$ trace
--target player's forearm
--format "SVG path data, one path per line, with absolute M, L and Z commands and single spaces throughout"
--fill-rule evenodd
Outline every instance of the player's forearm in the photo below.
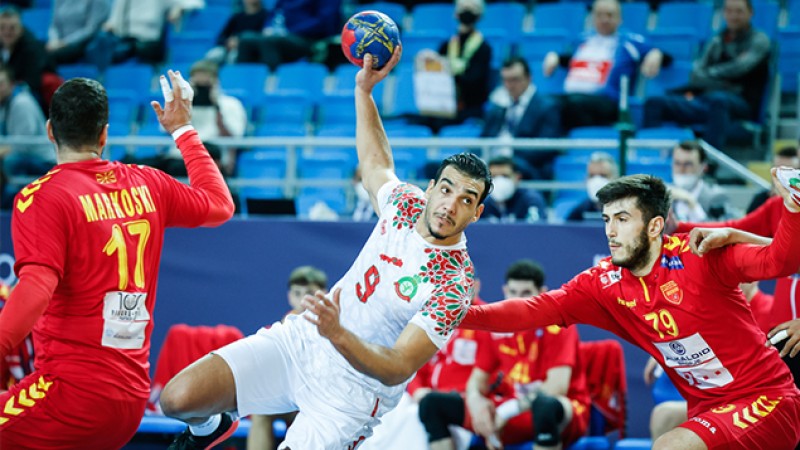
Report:
M 407 365 L 399 353 L 392 349 L 382 346 L 365 342 L 348 330 L 344 329 L 340 335 L 330 341 L 338 352 L 358 371 L 379 381 L 388 386 L 398 385 L 406 381 L 414 374 L 415 370 Z
M 512 332 L 523 331 L 537 327 L 563 323 L 563 319 L 554 308 L 548 306 L 546 301 L 539 301 L 540 296 L 531 298 L 520 298 L 503 300 L 492 304 L 471 306 L 460 325 L 460 328 L 501 332 Z
M 359 163 L 362 169 L 362 176 L 366 177 L 371 173 L 377 170 L 393 169 L 393 161 L 390 146 L 375 103 L 371 94 L 357 86 L 355 96 L 357 118 L 356 137 L 356 144 Z
M 7 354 L 28 336 L 39 318 L 45 311 L 58 282 L 58 275 L 51 269 L 43 266 L 32 265 L 23 267 L 20 271 L 18 283 L 11 293 L 7 302 L 0 315 L 0 358 L 4 358 Z
M 233 215 L 235 208 L 231 194 L 217 165 L 210 156 L 195 130 L 190 130 L 185 132 L 176 138 L 176 143 L 183 156 L 191 186 L 206 192 L 209 202 L 209 209 L 207 217 L 202 225 L 209 226 L 218 226 L 230 219 Z
M 800 212 L 795 213 L 784 211 L 774 238 L 769 246 L 763 247 L 761 251 L 765 252 L 761 257 L 751 258 L 745 254 L 741 257 L 752 279 L 761 279 L 774 278 L 791 275 L 796 272 L 800 266 Z

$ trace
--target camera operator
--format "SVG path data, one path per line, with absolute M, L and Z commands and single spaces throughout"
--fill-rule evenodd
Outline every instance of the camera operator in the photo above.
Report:
M 213 158 L 220 164 L 223 174 L 233 174 L 236 158 L 236 149 L 228 149 L 223 152 L 216 146 L 207 142 L 217 137 L 243 137 L 247 124 L 247 116 L 246 111 L 240 100 L 234 97 L 224 94 L 221 89 L 218 76 L 218 65 L 212 61 L 201 60 L 191 65 L 189 81 L 194 91 L 192 122 L 200 137 L 204 141 Z M 163 170 L 174 176 L 186 176 L 185 164 L 176 149 L 171 149 L 166 158 Z

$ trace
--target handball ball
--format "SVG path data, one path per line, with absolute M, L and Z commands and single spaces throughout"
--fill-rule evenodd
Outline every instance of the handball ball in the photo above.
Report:
M 378 69 L 382 68 L 391 57 L 395 49 L 400 43 L 399 30 L 394 21 L 386 15 L 377 11 L 363 11 L 352 16 L 343 27 L 341 37 L 343 53 L 352 63 L 359 67 L 363 67 L 363 58 L 368 52 L 373 58 L 373 68 Z

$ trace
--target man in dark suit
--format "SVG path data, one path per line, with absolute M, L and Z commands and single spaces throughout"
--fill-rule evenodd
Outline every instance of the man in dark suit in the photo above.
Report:
M 501 91 L 500 97 L 505 101 L 494 103 L 486 115 L 481 137 L 520 138 L 548 138 L 561 136 L 560 117 L 560 105 L 556 97 L 535 92 L 536 88 L 532 82 L 530 70 L 526 61 L 519 57 L 512 57 L 503 63 L 501 70 L 501 76 L 506 97 Z M 552 179 L 552 161 L 558 152 L 538 151 L 518 152 L 515 159 L 521 170 L 536 179 Z M 499 149 L 497 153 L 507 156 L 512 156 L 513 150 L 509 149 Z

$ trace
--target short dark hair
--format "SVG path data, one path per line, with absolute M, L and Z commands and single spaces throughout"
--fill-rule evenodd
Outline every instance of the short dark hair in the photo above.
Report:
M 315 285 L 325 289 L 327 288 L 328 279 L 326 274 L 323 271 L 312 266 L 301 266 L 296 268 L 291 272 L 288 283 L 289 287 L 296 285 L 304 286 Z
M 789 158 L 793 158 L 798 156 L 798 151 L 797 147 L 791 146 L 785 146 L 781 148 L 776 152 L 775 151 L 775 156 Z
M 58 145 L 77 148 L 87 145 L 96 145 L 109 119 L 108 97 L 104 87 L 97 81 L 85 78 L 74 78 L 69 80 L 57 89 L 52 98 L 50 106 L 50 120 L 55 140 Z
M 543 269 L 539 264 L 529 259 L 523 259 L 515 262 L 510 265 L 506 272 L 505 278 L 505 282 L 512 280 L 521 280 L 532 281 L 537 288 L 540 289 L 544 286 L 545 276 Z
M 511 166 L 514 172 L 519 172 L 518 167 L 514 159 L 508 156 L 497 156 L 490 159 L 488 163 L 488 167 L 497 166 Z
M 659 178 L 651 175 L 637 174 L 619 178 L 610 182 L 598 191 L 597 196 L 599 202 L 603 207 L 609 203 L 631 197 L 636 198 L 636 206 L 642 213 L 644 222 L 648 223 L 653 218 L 659 216 L 667 218 L 671 203 L 671 197 L 667 185 Z
M 514 55 L 509 57 L 503 61 L 501 68 L 503 69 L 507 69 L 511 67 L 516 64 L 518 64 L 522 66 L 525 75 L 529 77 L 531 76 L 530 67 L 526 60 L 522 57 Z
M 488 167 L 484 161 L 474 154 L 467 152 L 463 152 L 451 156 L 443 160 L 438 169 L 435 175 L 434 182 L 438 183 L 441 177 L 443 170 L 448 166 L 452 165 L 459 171 L 475 179 L 483 181 L 484 186 L 484 190 L 479 199 L 478 205 L 484 202 L 493 187 L 492 180 Z
M 5 18 L 16 18 L 21 19 L 21 14 L 19 8 L 13 5 L 5 5 L 0 8 L 0 17 Z
M 678 143 L 677 147 L 685 151 L 693 152 L 697 152 L 699 156 L 700 163 L 705 163 L 707 160 L 707 156 L 705 151 L 698 141 L 692 140 L 685 140 Z

